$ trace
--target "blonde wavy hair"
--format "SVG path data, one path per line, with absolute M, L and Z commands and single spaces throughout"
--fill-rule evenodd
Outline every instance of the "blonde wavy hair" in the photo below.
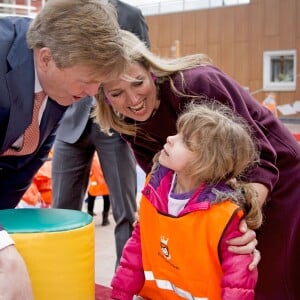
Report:
M 144 42 L 130 32 L 121 29 L 121 34 L 124 46 L 128 64 L 134 63 L 138 63 L 150 72 L 151 72 L 157 77 L 156 82 L 159 83 L 169 80 L 173 91 L 177 94 L 182 94 L 175 88 L 172 78 L 169 76 L 175 73 L 180 73 L 182 78 L 182 84 L 184 87 L 184 79 L 181 73 L 181 71 L 196 67 L 197 66 L 211 64 L 212 62 L 208 56 L 204 54 L 195 54 L 177 58 L 163 58 L 156 55 L 148 49 Z M 110 133 L 110 127 L 121 133 L 135 136 L 138 129 L 135 125 L 129 124 L 124 121 L 124 116 L 115 111 L 113 107 L 105 101 L 105 95 L 102 87 L 100 87 L 98 95 L 96 95 L 97 107 L 94 115 L 102 131 L 108 134 Z M 130 79 L 126 79 L 126 75 L 122 78 L 129 81 Z M 194 97 L 192 94 L 188 96 Z

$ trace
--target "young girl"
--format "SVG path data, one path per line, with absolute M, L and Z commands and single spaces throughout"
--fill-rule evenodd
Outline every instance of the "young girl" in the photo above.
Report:
M 211 106 L 191 103 L 177 121 L 177 134 L 168 137 L 163 149 L 158 155 L 158 162 L 154 164 L 149 180 L 144 189 L 140 207 L 140 220 L 124 249 L 120 265 L 112 281 L 112 299 L 130 300 L 135 294 L 147 299 L 241 299 L 245 300 L 254 299 L 254 290 L 257 279 L 257 270 L 249 271 L 248 266 L 252 260 L 252 255 L 238 255 L 228 251 L 227 240 L 242 235 L 239 229 L 240 218 L 245 217 L 250 228 L 255 229 L 261 225 L 262 215 L 256 193 L 247 185 L 242 183 L 243 175 L 251 165 L 257 162 L 258 155 L 248 127 L 226 107 L 216 103 Z

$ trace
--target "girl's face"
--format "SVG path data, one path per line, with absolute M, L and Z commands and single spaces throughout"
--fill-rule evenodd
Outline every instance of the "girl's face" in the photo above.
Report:
M 158 104 L 159 104 L 156 93 L 156 87 L 149 71 L 147 70 L 141 65 L 137 63 L 132 63 L 128 68 L 124 79 L 124 76 L 117 80 L 108 81 L 103 84 L 103 88 L 105 95 L 112 106 L 115 110 L 125 116 L 138 121 L 144 121 L 148 119 L 157 108 Z
M 159 163 L 164 166 L 175 171 L 178 174 L 182 173 L 186 175 L 187 169 L 191 164 L 191 163 L 195 158 L 195 153 L 189 150 L 183 140 L 181 132 L 173 136 L 169 136 L 167 139 L 167 143 L 164 146 L 160 154 L 159 159 Z

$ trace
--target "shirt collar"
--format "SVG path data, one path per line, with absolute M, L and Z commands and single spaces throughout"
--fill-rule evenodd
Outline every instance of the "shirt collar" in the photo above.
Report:
M 42 91 L 42 88 L 37 75 L 36 66 L 35 67 L 35 85 L 34 92 L 37 93 Z

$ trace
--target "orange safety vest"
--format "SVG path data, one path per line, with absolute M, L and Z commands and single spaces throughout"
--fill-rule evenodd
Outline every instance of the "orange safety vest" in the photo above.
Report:
M 218 251 L 219 242 L 228 223 L 236 212 L 240 218 L 244 212 L 235 204 L 230 201 L 225 201 L 221 203 L 213 205 L 207 210 L 198 210 L 180 217 L 174 217 L 160 214 L 144 195 L 141 200 L 140 211 L 140 219 L 141 239 L 143 266 L 145 277 L 145 283 L 139 295 L 147 299 L 179 299 L 207 299 L 212 300 L 221 299 L 221 279 L 223 274 Z

